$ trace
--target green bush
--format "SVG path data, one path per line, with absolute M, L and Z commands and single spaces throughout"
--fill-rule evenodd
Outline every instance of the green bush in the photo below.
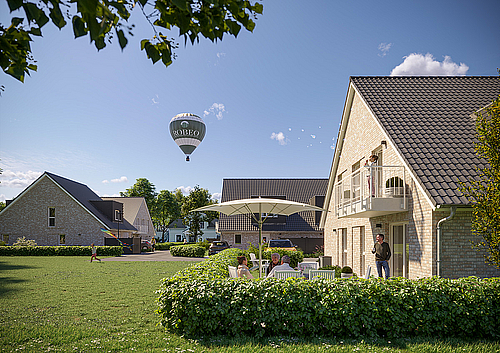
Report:
M 273 279 L 260 280 L 224 279 L 228 262 L 234 263 L 236 254 L 229 252 L 237 249 L 230 249 L 212 257 L 231 255 L 227 258 L 217 260 L 220 271 L 206 261 L 201 265 L 183 270 L 181 274 L 164 280 L 160 289 L 158 301 L 161 323 L 167 330 L 175 333 L 200 336 L 221 335 L 245 335 L 253 337 L 272 336 L 310 336 L 363 337 L 410 337 L 414 336 L 466 337 L 500 339 L 500 278 L 482 280 L 474 277 L 452 280 L 434 277 L 416 280 L 394 278 L 390 280 L 376 279 L 328 280 L 321 278 L 309 280 L 291 278 L 284 280 Z
M 272 248 L 274 249 L 269 249 L 265 251 L 263 251 L 263 258 L 266 259 L 271 260 L 271 255 L 276 252 L 280 254 L 280 258 L 284 256 L 284 255 L 288 255 L 289 256 L 291 260 L 290 262 L 290 266 L 294 268 L 298 266 L 298 263 L 303 261 L 304 257 L 304 255 L 302 251 L 296 250 L 298 251 L 293 251 L 280 249 Z M 257 256 L 258 258 L 258 254 L 256 254 Z
M 90 246 L 4 246 L 0 248 L 0 256 L 91 256 L 92 252 Z M 120 246 L 97 246 L 97 256 L 120 256 L 123 252 L 123 248 Z
M 206 251 L 204 247 L 196 245 L 197 244 L 190 244 L 186 245 L 182 245 L 174 246 L 170 247 L 170 252 L 172 256 L 189 257 L 204 257 Z
M 173 246 L 177 245 L 181 245 L 184 243 L 182 242 L 167 242 L 163 243 L 158 243 L 155 245 L 155 249 L 158 250 L 170 250 L 170 247 Z
M 196 245 L 201 246 L 205 248 L 205 250 L 208 250 L 211 244 L 208 240 L 204 239 L 206 240 L 201 241 L 196 243 Z
M 7 244 L 3 241 L 0 241 L 0 246 L 4 246 Z
M 348 266 L 345 266 L 341 269 L 341 273 L 353 273 L 353 272 L 352 268 Z

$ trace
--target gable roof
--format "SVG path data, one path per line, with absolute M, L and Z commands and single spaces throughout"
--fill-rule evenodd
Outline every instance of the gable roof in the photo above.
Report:
M 145 202 L 144 197 L 102 197 L 101 200 L 110 200 L 119 202 L 124 205 L 124 217 L 128 222 L 132 224 L 136 218 L 141 206 L 144 204 L 149 216 L 149 211 Z
M 90 202 L 93 201 L 102 201 L 102 199 L 89 188 L 85 185 L 80 183 L 45 171 L 41 176 L 20 193 L 5 209 L 6 209 L 12 205 L 24 195 L 32 187 L 44 178 L 47 178 L 57 185 L 75 201 L 79 204 L 98 220 L 101 224 L 109 229 L 116 229 L 118 224 L 113 222 L 109 219 Z M 122 224 L 120 224 L 120 229 L 127 230 L 136 230 L 132 225 L 125 220 L 124 219 Z
M 483 168 L 487 162 L 478 158 L 474 150 L 475 130 L 475 121 L 472 114 L 490 104 L 500 94 L 500 79 L 496 76 L 426 76 L 382 77 L 351 77 L 338 139 L 331 174 L 325 203 L 329 203 L 331 197 L 335 170 L 342 147 L 342 137 L 348 122 L 350 106 L 355 92 L 360 96 L 419 185 L 426 194 L 433 207 L 440 205 L 467 205 L 468 201 L 458 189 L 459 181 L 464 182 L 477 175 L 476 167 Z M 325 213 L 322 217 L 322 225 L 325 219 Z
M 253 196 L 281 197 L 285 196 L 287 201 L 288 200 L 309 204 L 310 199 L 315 196 L 324 196 L 328 183 L 328 179 L 322 179 L 223 179 L 222 197 L 220 202 L 250 198 Z M 315 216 L 313 211 L 305 211 L 287 217 L 286 225 L 280 226 L 273 226 L 272 231 L 306 231 L 319 230 L 318 226 L 315 222 Z M 219 221 L 219 231 L 231 230 L 242 231 L 258 231 L 258 226 L 252 226 L 250 219 L 243 215 L 228 216 L 221 213 Z

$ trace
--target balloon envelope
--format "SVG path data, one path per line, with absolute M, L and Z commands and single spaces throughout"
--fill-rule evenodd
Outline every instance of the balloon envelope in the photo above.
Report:
M 203 121 L 199 116 L 189 113 L 182 113 L 184 114 L 179 114 L 172 118 L 170 122 L 170 133 L 175 142 L 186 155 L 186 161 L 189 161 L 189 157 L 204 138 L 206 130 L 206 127 Z

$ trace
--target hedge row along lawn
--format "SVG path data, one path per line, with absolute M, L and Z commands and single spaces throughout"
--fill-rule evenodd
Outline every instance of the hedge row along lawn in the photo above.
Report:
M 90 246 L 0 246 L 0 256 L 91 256 L 92 251 Z M 120 256 L 123 252 L 123 248 L 120 246 L 96 246 L 97 254 L 99 256 Z
M 206 251 L 205 247 L 200 246 L 196 245 L 192 244 L 194 245 L 185 245 L 171 246 L 170 248 L 170 252 L 172 256 L 187 257 L 204 257 Z
M 156 325 L 158 317 L 154 312 L 158 286 L 162 278 L 178 273 L 192 263 L 186 262 L 138 262 L 106 261 L 90 263 L 86 257 L 0 257 L 0 352 L 146 352 L 195 353 L 210 352 L 250 353 L 261 352 L 267 353 L 286 352 L 399 352 L 499 352 L 500 346 L 499 342 L 458 339 L 441 339 L 411 338 L 360 340 L 329 337 L 269 337 L 258 339 L 254 337 L 208 336 L 199 335 L 194 338 L 188 338 L 164 331 L 162 327 Z
M 318 335 L 356 338 L 407 337 L 425 336 L 448 337 L 470 337 L 494 339 L 500 339 L 500 278 L 482 280 L 474 277 L 452 280 L 435 277 L 417 280 L 398 278 L 387 280 L 373 278 L 368 280 L 355 278 L 330 280 L 320 279 L 309 280 L 290 278 L 285 280 L 271 279 L 257 280 L 227 279 L 227 265 L 235 266 L 235 259 L 240 251 L 236 249 L 228 249 L 206 261 L 184 270 L 163 282 L 159 292 L 159 311 L 162 325 L 169 331 L 190 336 L 223 334 L 262 337 L 279 335 L 308 337 Z

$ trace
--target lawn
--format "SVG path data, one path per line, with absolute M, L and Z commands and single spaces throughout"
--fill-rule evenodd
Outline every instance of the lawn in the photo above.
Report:
M 354 352 L 500 352 L 500 343 L 475 341 L 427 339 L 407 339 L 367 341 L 312 337 L 307 340 L 287 337 L 275 337 L 256 340 L 251 338 L 219 337 L 202 337 L 188 338 L 166 333 L 156 325 L 155 302 L 155 291 L 158 287 L 160 279 L 169 276 L 190 264 L 189 262 L 90 262 L 87 257 L 0 257 L 0 352 L 41 352 L 46 351 L 69 352 L 204 352 Z

